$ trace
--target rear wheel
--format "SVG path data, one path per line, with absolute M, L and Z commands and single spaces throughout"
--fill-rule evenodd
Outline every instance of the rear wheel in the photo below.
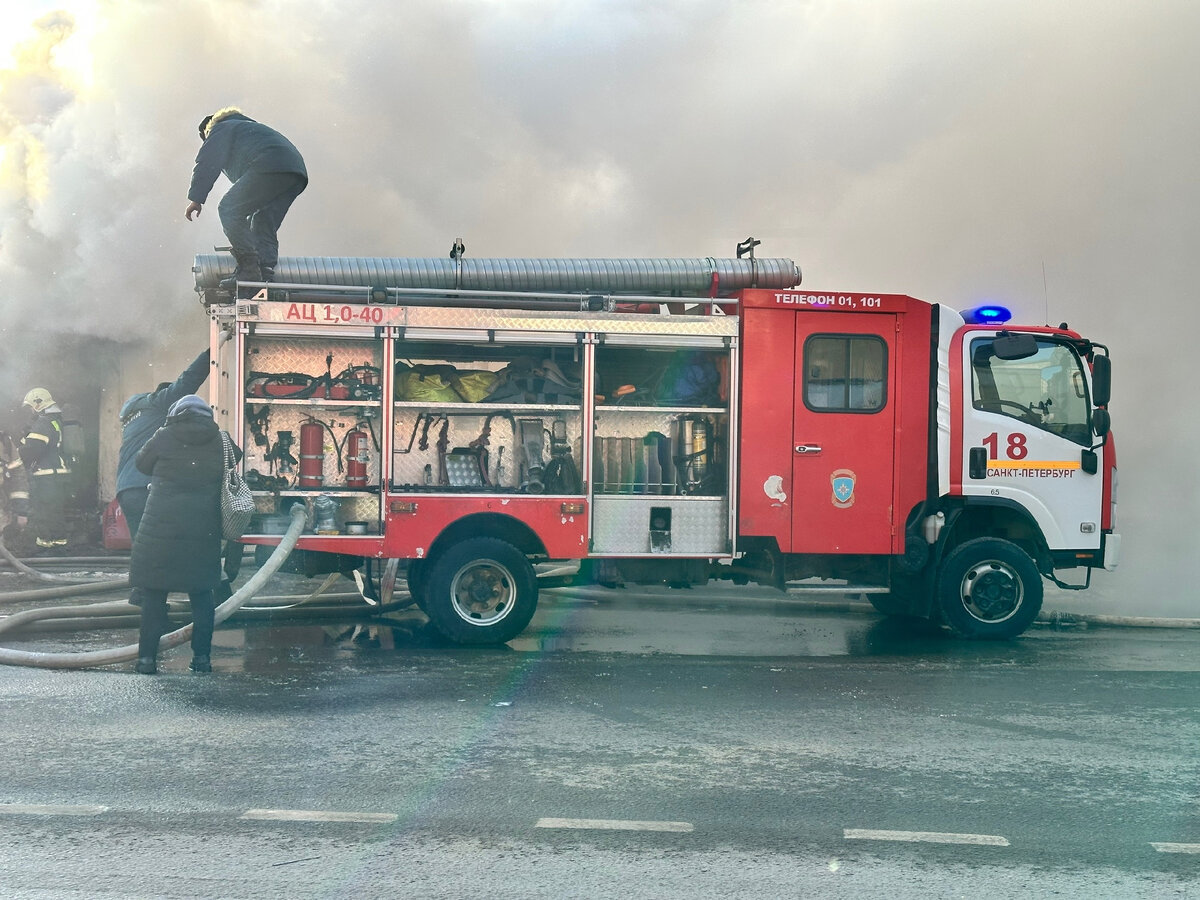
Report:
M 503 643 L 520 634 L 528 624 L 536 609 L 538 591 L 535 571 L 525 555 L 512 545 L 496 538 L 470 538 L 450 547 L 423 568 L 424 582 L 424 609 L 434 627 L 449 640 L 461 644 L 482 644 Z
M 1040 611 L 1043 600 L 1043 587 L 1040 575 L 1030 555 L 1012 542 L 996 538 L 978 538 L 966 542 L 954 549 L 944 561 L 938 578 L 937 597 L 943 621 L 951 630 L 962 637 L 985 639 L 1004 639 L 1014 637 L 1025 631 Z

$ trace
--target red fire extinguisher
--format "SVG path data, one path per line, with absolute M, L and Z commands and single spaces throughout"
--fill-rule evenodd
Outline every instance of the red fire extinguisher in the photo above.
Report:
M 347 452 L 346 457 L 346 486 L 350 488 L 366 488 L 368 479 L 367 470 L 369 460 L 368 435 L 357 426 L 347 434 L 346 439 Z
M 300 429 L 299 486 L 303 488 L 319 488 L 323 486 L 324 446 L 323 426 L 320 422 L 310 421 L 303 424 Z

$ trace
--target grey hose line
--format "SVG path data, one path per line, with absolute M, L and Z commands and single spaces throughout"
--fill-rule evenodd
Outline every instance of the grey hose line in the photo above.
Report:
M 29 566 L 13 555 L 0 537 L 0 556 L 7 560 L 14 570 L 43 582 L 62 584 L 77 584 L 88 580 L 68 575 L 59 575 L 42 572 Z M 114 581 L 114 587 L 127 584 L 127 578 L 118 586 L 115 579 L 99 579 L 91 583 L 103 583 L 107 581 Z
M 1040 624 L 1067 625 L 1081 623 L 1119 627 L 1171 628 L 1188 629 L 1200 628 L 1200 618 L 1148 617 L 1122 616 L 1103 614 L 1069 613 L 1050 613 L 1042 612 L 1035 621 Z
M 118 578 L 94 583 L 75 584 L 56 587 L 39 588 L 0 594 L 0 605 L 30 600 L 55 599 L 87 594 L 105 593 L 128 587 L 128 576 L 123 576 Z
M 78 669 L 95 667 L 134 660 L 138 655 L 137 643 L 105 650 L 74 652 L 51 652 L 25 651 L 0 648 L 0 664 L 55 669 Z M 301 504 L 292 508 L 292 520 L 287 531 L 264 565 L 240 588 L 215 610 L 214 626 L 222 622 L 259 591 L 281 566 L 297 543 L 305 525 L 306 509 Z M 159 646 L 160 651 L 172 648 L 190 640 L 193 625 L 189 624 L 163 636 Z M 94 614 L 101 607 L 123 607 L 126 612 L 129 608 L 126 602 L 108 604 L 97 604 L 87 608 Z M 12 621 L 27 614 L 22 613 L 0 622 L 0 633 L 12 627 Z M 51 610 L 27 611 L 42 614 L 64 612 Z M 17 623 L 30 621 L 33 617 L 28 616 Z M 77 607 L 71 614 L 79 615 Z

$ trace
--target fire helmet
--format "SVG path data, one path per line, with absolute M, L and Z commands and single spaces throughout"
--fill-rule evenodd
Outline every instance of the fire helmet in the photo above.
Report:
M 34 411 L 39 413 L 53 405 L 55 401 L 49 391 L 43 388 L 34 388 L 27 393 L 22 401 L 23 405 L 31 407 Z

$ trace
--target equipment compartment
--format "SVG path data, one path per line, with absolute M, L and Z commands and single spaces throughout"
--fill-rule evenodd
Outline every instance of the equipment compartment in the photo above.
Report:
M 579 494 L 583 493 L 581 446 L 584 379 L 582 347 L 531 344 L 508 345 L 396 340 L 395 349 L 391 489 L 408 491 Z

